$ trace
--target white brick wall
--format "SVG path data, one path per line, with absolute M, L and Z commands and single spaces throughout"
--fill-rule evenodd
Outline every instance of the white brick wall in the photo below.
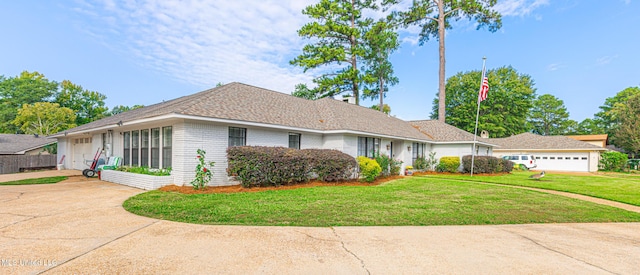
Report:
M 101 172 L 101 179 L 109 182 L 116 183 L 133 187 L 146 190 L 154 190 L 160 188 L 164 186 L 173 184 L 173 176 L 155 176 L 132 173 L 117 171 L 110 170 L 106 170 Z
M 318 134 L 306 133 L 302 133 L 301 136 L 301 149 L 319 149 L 323 148 L 323 139 L 322 135 Z
M 227 167 L 226 150 L 228 146 L 228 126 L 219 124 L 200 122 L 191 122 L 189 121 L 175 125 L 173 140 L 174 147 L 173 156 L 173 173 L 176 185 L 188 185 L 195 177 L 195 168 L 198 163 L 197 158 L 197 149 L 202 149 L 206 151 L 206 161 L 214 161 L 213 176 L 210 185 L 214 186 L 225 185 L 229 185 L 226 169 Z

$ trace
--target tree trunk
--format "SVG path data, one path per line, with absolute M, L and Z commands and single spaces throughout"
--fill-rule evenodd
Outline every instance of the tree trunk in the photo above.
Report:
M 381 112 L 384 112 L 383 108 L 383 104 L 384 86 L 384 77 L 380 77 L 380 84 L 379 86 L 380 90 L 379 94 L 380 98 L 379 109 Z
M 357 42 L 354 35 L 351 35 L 350 39 L 351 45 L 351 64 L 355 74 L 352 79 L 353 83 L 353 96 L 355 97 L 355 101 L 356 105 L 359 105 L 359 101 L 358 80 L 358 75 L 357 60 L 355 52 L 357 46 Z M 355 30 L 355 19 L 354 15 L 353 10 L 355 10 L 355 0 L 350 1 L 352 5 L 351 22 L 351 28 Z
M 445 22 L 444 1 L 437 1 L 438 13 L 438 26 L 439 48 L 439 87 L 438 91 L 439 95 L 438 116 L 438 120 L 445 123 L 446 113 L 446 105 L 445 82 Z

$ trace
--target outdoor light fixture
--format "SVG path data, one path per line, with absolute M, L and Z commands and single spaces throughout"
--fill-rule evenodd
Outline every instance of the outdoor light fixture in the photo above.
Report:
M 410 151 L 411 151 L 411 146 L 407 146 L 407 150 Z
M 390 144 L 387 144 L 386 147 L 387 150 L 390 150 Z
M 117 124 L 118 126 L 122 126 L 123 124 L 122 120 L 120 120 Z

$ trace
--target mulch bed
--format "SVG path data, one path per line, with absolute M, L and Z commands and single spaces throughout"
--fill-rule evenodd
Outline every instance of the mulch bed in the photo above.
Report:
M 273 190 L 287 190 L 323 186 L 373 186 L 393 180 L 405 178 L 402 176 L 388 176 L 390 177 L 378 178 L 374 182 L 370 183 L 355 181 L 328 182 L 312 181 L 288 185 L 284 185 L 277 187 L 272 186 L 264 187 L 255 187 L 245 188 L 240 185 L 226 186 L 212 186 L 199 190 L 194 190 L 192 186 L 179 186 L 173 185 L 165 186 L 157 190 L 168 192 L 176 192 L 186 194 L 199 194 L 222 193 L 256 192 L 259 192 Z

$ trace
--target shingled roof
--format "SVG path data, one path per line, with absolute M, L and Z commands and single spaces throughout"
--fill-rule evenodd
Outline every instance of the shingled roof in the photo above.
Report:
M 494 150 L 511 150 L 515 149 L 534 150 L 606 150 L 601 147 L 577 140 L 564 136 L 544 136 L 531 133 L 522 133 L 514 136 L 503 138 L 490 138 L 489 141 L 494 144 L 501 146 Z
M 120 120 L 124 123 L 137 120 L 172 114 L 188 115 L 196 117 L 225 119 L 243 122 L 251 122 L 292 127 L 321 131 L 338 130 L 354 131 L 420 140 L 429 141 L 430 139 L 406 122 L 371 109 L 328 98 L 313 101 L 299 98 L 287 94 L 235 82 L 191 95 L 129 111 L 89 123 L 66 131 L 71 133 L 103 127 L 116 125 Z
M 35 149 L 51 144 L 56 143 L 56 139 L 52 138 L 42 137 L 37 137 L 33 135 L 17 134 L 0 134 L 0 155 L 13 154 L 23 154 L 27 151 Z
M 424 134 L 428 136 L 435 141 L 446 142 L 474 141 L 474 135 L 468 132 L 451 125 L 445 123 L 437 120 L 418 120 L 416 121 L 409 121 L 409 123 L 420 130 Z M 492 143 L 487 139 L 478 137 L 475 139 L 479 142 L 488 143 Z

